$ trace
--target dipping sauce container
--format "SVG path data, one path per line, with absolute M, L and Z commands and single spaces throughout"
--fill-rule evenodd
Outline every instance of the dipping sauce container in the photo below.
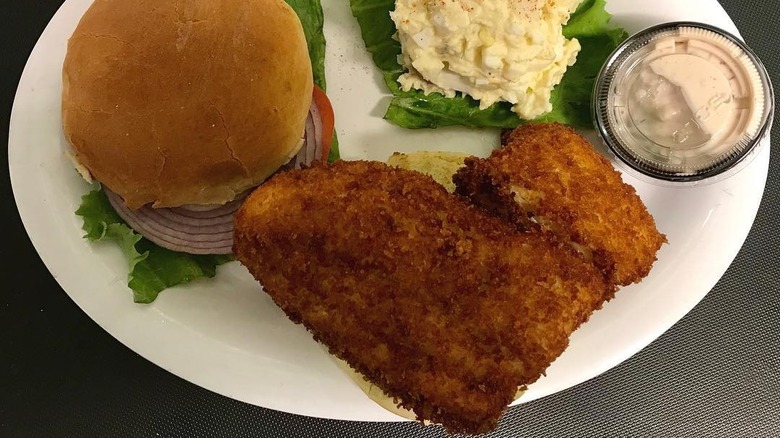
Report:
M 736 37 L 720 29 L 700 23 L 674 22 L 649 28 L 634 35 L 619 46 L 608 59 L 596 80 L 593 97 L 594 124 L 602 139 L 628 171 L 645 179 L 663 183 L 700 183 L 721 180 L 739 171 L 758 150 L 762 139 L 770 130 L 774 109 L 773 90 L 765 67 L 750 49 Z

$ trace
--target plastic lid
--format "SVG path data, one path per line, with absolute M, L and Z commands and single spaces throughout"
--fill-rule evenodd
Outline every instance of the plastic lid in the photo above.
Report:
M 597 79 L 593 98 L 596 127 L 606 144 L 630 170 L 661 181 L 682 182 L 699 181 L 717 176 L 725 177 L 740 169 L 769 130 L 774 109 L 773 91 L 765 68 L 751 50 L 735 37 L 719 29 L 699 23 L 679 22 L 653 27 L 634 35 L 617 48 L 608 60 Z

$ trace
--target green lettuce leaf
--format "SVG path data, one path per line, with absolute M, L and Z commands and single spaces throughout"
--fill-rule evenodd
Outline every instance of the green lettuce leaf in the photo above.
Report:
M 231 255 L 194 255 L 171 251 L 160 247 L 134 232 L 115 212 L 102 189 L 98 188 L 83 196 L 81 205 L 75 213 L 83 218 L 83 229 L 86 233 L 84 237 L 94 241 L 114 241 L 119 245 L 128 262 L 129 268 L 128 285 L 133 291 L 135 303 L 150 303 L 155 300 L 160 292 L 169 287 L 188 282 L 196 278 L 215 276 L 217 266 L 233 259 Z
M 395 0 L 350 0 L 350 5 L 353 16 L 357 19 L 366 48 L 371 55 L 375 64 L 385 75 L 385 79 L 391 90 L 398 91 L 398 86 L 395 78 L 405 70 L 396 60 L 401 51 L 401 45 L 393 36 L 396 31 L 395 25 L 388 14 L 394 9 Z
M 320 87 L 323 91 L 327 88 L 325 72 L 325 65 L 326 43 L 323 31 L 324 18 L 321 4 L 319 0 L 285 0 L 288 5 L 295 11 L 301 21 L 305 36 L 307 41 L 309 54 L 312 65 L 313 77 L 314 83 Z M 337 135 L 334 129 L 328 160 L 330 162 L 338 160 L 340 156 L 339 152 Z
M 468 96 L 459 94 L 454 97 L 449 98 L 437 93 L 427 95 L 417 90 L 406 93 L 397 93 L 393 98 L 383 118 L 402 127 L 411 129 L 426 128 L 435 128 L 443 126 L 458 125 L 474 128 L 492 127 L 497 128 L 511 128 L 517 126 L 521 120 L 511 110 L 511 105 L 499 103 L 493 105 L 483 110 L 479 110 L 479 103 Z
M 295 11 L 301 21 L 305 36 L 307 41 L 309 54 L 312 65 L 314 83 L 324 90 L 326 89 L 326 82 L 324 64 L 326 45 L 323 29 L 324 20 L 322 7 L 319 0 L 285 0 L 288 5 Z
M 459 95 L 451 99 L 437 93 L 427 95 L 417 90 L 405 92 L 400 89 L 397 79 L 405 70 L 397 61 L 401 51 L 400 43 L 393 38 L 396 30 L 389 14 L 394 8 L 395 0 L 350 0 L 351 12 L 358 22 L 365 45 L 377 67 L 383 72 L 384 79 L 393 97 L 384 117 L 388 121 L 405 128 L 433 128 L 452 125 L 461 125 L 474 128 L 512 128 L 524 122 L 512 111 L 509 103 L 497 103 L 483 110 L 479 109 L 479 103 L 467 96 Z M 553 111 L 540 117 L 537 121 L 558 122 L 584 128 L 591 127 L 590 101 L 592 88 L 597 74 L 608 56 L 627 35 L 624 30 L 610 25 L 611 15 L 605 10 L 605 0 L 585 0 L 572 15 L 563 32 L 567 38 L 578 38 L 582 47 L 576 64 L 568 69 L 560 84 L 553 89 L 551 100 Z

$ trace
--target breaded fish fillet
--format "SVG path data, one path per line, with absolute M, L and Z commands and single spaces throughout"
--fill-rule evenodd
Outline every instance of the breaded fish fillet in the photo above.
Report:
M 504 147 L 495 151 L 486 159 L 470 158 L 453 178 L 456 185 L 456 193 L 469 197 L 474 203 L 495 214 L 514 223 L 521 229 L 539 228 L 571 243 L 594 262 L 615 285 L 627 285 L 639 281 L 647 275 L 656 259 L 657 252 L 667 238 L 657 230 L 654 220 L 632 186 L 623 182 L 620 175 L 605 158 L 598 154 L 587 140 L 571 128 L 558 124 L 532 124 L 519 127 L 503 136 Z
M 306 326 L 334 355 L 342 359 L 404 407 L 413 411 L 419 419 L 440 423 L 452 432 L 479 433 L 491 430 L 520 387 L 536 381 L 551 362 L 565 350 L 569 336 L 613 290 L 598 271 L 567 246 L 551 242 L 543 235 L 518 233 L 512 225 L 477 209 L 420 173 L 391 167 L 379 162 L 340 162 L 331 165 L 315 164 L 312 168 L 279 174 L 250 194 L 235 218 L 234 253 L 291 319 Z

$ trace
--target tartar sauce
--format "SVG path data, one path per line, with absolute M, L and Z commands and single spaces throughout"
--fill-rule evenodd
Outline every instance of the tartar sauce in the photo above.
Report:
M 774 105 L 771 85 L 763 66 L 743 43 L 721 30 L 695 23 L 671 23 L 646 30 L 634 36 L 616 50 L 599 77 L 594 94 L 596 123 L 601 135 L 620 159 L 644 174 L 668 180 L 697 180 L 720 174 L 740 162 L 758 142 L 770 123 Z

